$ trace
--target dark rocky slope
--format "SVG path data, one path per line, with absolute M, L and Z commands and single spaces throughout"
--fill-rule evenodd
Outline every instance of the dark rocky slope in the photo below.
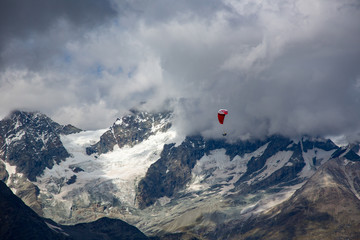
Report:
M 36 240 L 40 240 L 53 239 L 51 240 L 70 239 L 66 235 L 56 232 L 50 229 L 43 219 L 40 217 L 17 197 L 13 194 L 9 188 L 0 180 L 0 239 L 5 240 L 10 240 L 14 239 L 21 240 L 25 240 L 31 239 Z
M 105 218 L 100 219 L 94 222 L 78 224 L 73 226 L 65 226 L 59 225 L 48 219 L 44 219 L 40 217 L 16 196 L 11 191 L 1 180 L 0 183 L 0 239 L 5 240 L 29 240 L 83 240 L 81 239 L 94 240 L 100 239 L 109 240 L 136 240 L 149 239 L 136 228 L 120 220 Z

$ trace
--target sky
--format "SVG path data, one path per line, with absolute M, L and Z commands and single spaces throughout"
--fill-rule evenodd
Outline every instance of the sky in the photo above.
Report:
M 176 1 L 154 0 L 81 0 L 73 1 L 41 0 L 1 0 L 0 5 L 0 118 L 4 117 L 15 109 L 42 112 L 61 124 L 71 124 L 87 130 L 109 127 L 117 118 L 127 114 L 129 109 L 145 101 L 144 109 L 160 111 L 171 106 L 176 114 L 174 126 L 184 134 L 201 134 L 209 137 L 218 136 L 221 131 L 228 131 L 229 138 L 242 139 L 280 134 L 294 137 L 304 135 L 316 136 L 343 135 L 353 139 L 360 138 L 360 0 L 184 0 Z M 217 112 L 221 107 L 230 110 L 223 126 L 217 123 Z

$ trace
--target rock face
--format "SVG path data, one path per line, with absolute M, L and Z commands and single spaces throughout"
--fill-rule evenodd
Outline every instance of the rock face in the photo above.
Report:
M 15 165 L 18 173 L 23 173 L 30 181 L 36 181 L 36 176 L 40 175 L 46 167 L 51 168 L 54 164 L 59 162 L 70 156 L 66 149 L 64 148 L 60 139 L 59 134 L 64 133 L 71 133 L 80 131 L 80 130 L 69 125 L 67 126 L 62 126 L 54 122 L 49 118 L 42 114 L 38 113 L 31 113 L 19 111 L 14 111 L 6 118 L 0 122 L 0 144 L 1 148 L 0 153 L 0 158 L 11 165 Z
M 360 162 L 349 160 L 344 153 L 342 157 L 333 159 L 324 164 L 304 185 L 303 187 L 296 191 L 290 199 L 275 207 L 271 211 L 256 217 L 251 216 L 245 221 L 238 221 L 227 224 L 220 225 L 213 236 L 208 239 L 224 239 L 219 236 L 228 236 L 226 239 L 291 239 L 360 239 L 360 174 Z M 350 155 L 357 154 L 353 151 Z
M 30 181 L 24 176 L 19 176 L 18 174 L 14 174 L 8 179 L 7 184 L 8 186 L 16 191 L 16 195 L 28 206 L 32 208 L 38 215 L 42 216 L 43 214 L 41 203 L 42 202 L 38 199 L 39 193 L 39 189 L 35 184 Z
M 0 158 L 5 162 L 0 161 L 0 179 L 6 182 L 9 187 L 16 190 L 17 197 L 19 197 L 38 214 L 42 215 L 42 211 L 41 204 L 38 199 L 39 191 L 38 187 L 30 181 L 36 181 L 36 177 L 43 173 L 45 168 L 52 168 L 54 164 L 58 163 L 66 158 L 70 156 L 60 140 L 60 134 L 69 134 L 79 132 L 81 130 L 70 125 L 63 126 L 53 121 L 43 114 L 32 112 L 14 111 L 6 118 L 0 121 Z M 6 163 L 15 168 L 11 174 L 7 171 L 4 163 Z
M 88 223 L 78 224 L 74 226 L 65 226 L 59 225 L 50 220 L 41 218 L 27 206 L 16 196 L 11 191 L 1 180 L 0 183 L 0 238 L 3 240 L 10 240 L 14 239 L 21 240 L 26 240 L 30 239 L 35 240 L 79 240 L 84 239 L 95 240 L 99 239 L 114 240 L 124 239 L 135 240 L 135 239 L 144 240 L 148 238 L 136 228 L 120 220 L 105 218 L 100 219 L 94 222 Z
M 94 153 L 102 154 L 113 150 L 113 149 L 116 144 L 120 148 L 126 145 L 133 146 L 149 138 L 149 136 L 153 135 L 160 131 L 166 131 L 171 127 L 171 123 L 168 121 L 171 116 L 171 112 L 167 111 L 167 112 L 156 113 L 144 112 L 132 109 L 130 114 L 122 118 L 118 118 L 111 128 L 102 135 L 99 142 L 87 148 L 86 149 L 87 154 L 90 155 Z
M 305 166 L 314 170 L 323 162 L 329 159 L 315 154 L 310 154 L 310 151 L 317 151 L 332 152 L 339 148 L 332 141 L 322 140 L 312 140 L 306 139 L 296 142 L 290 139 L 279 136 L 274 136 L 262 141 L 227 143 L 223 140 L 206 140 L 199 136 L 194 137 L 187 137 L 183 143 L 177 147 L 172 144 L 165 146 L 160 159 L 150 167 L 145 177 L 140 182 L 138 186 L 137 197 L 138 204 L 140 208 L 145 208 L 156 202 L 156 200 L 162 197 L 172 197 L 178 192 L 184 189 L 190 182 L 192 178 L 192 171 L 198 161 L 205 156 L 210 155 L 211 151 L 218 149 L 224 149 L 231 162 L 236 156 L 241 156 L 252 153 L 262 146 L 266 146 L 260 154 L 252 156 L 246 164 L 246 171 L 242 173 L 227 174 L 228 180 L 221 184 L 217 182 L 212 187 L 218 188 L 232 180 L 238 178 L 234 183 L 234 192 L 239 195 L 254 193 L 263 190 L 275 189 L 284 186 L 290 186 L 304 181 L 306 176 L 301 177 L 297 176 L 303 171 Z M 216 169 L 207 169 L 206 174 L 208 179 Z M 307 153 L 311 155 L 311 159 L 304 159 Z M 231 168 L 236 168 L 233 164 Z M 229 168 L 227 172 L 233 170 Z M 327 155 L 330 157 L 331 153 Z
M 256 148 L 261 146 L 261 142 L 240 142 L 236 144 L 229 144 L 222 140 L 206 140 L 200 136 L 191 136 L 193 137 L 188 137 L 177 147 L 173 144 L 165 145 L 161 154 L 161 158 L 149 168 L 145 177 L 139 182 L 137 193 L 137 201 L 140 208 L 144 208 L 154 204 L 156 200 L 162 197 L 171 197 L 176 193 L 184 189 L 186 185 L 192 180 L 192 170 L 199 159 L 200 160 L 205 154 L 209 154 L 212 149 L 225 148 L 228 154 L 233 157 L 239 154 L 244 154 L 255 150 Z
M 317 156 L 317 152 L 321 150 L 325 152 L 335 151 L 339 148 L 330 140 L 318 139 L 312 139 L 312 140 L 305 138 L 298 142 L 295 142 L 289 139 L 279 136 L 271 137 L 267 148 L 261 156 L 251 158 L 247 165 L 247 171 L 235 184 L 239 190 L 240 194 L 253 192 L 259 190 L 267 189 L 277 185 L 292 185 L 303 181 L 305 176 L 299 178 L 298 176 L 306 165 L 314 170 L 330 157 L 324 159 L 321 155 Z M 253 178 L 257 175 L 260 175 L 267 170 L 266 161 L 271 158 L 275 157 L 280 153 L 290 153 L 290 157 L 285 164 L 268 175 L 260 181 L 254 184 L 249 184 L 249 180 Z

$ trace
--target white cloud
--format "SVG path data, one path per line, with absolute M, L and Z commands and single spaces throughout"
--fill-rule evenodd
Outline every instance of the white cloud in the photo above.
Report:
M 359 91 L 356 87 L 360 74 L 358 64 L 360 60 L 360 30 L 358 26 L 360 19 L 360 6 L 357 0 L 335 1 L 318 0 L 310 2 L 303 0 L 262 1 L 232 0 L 199 2 L 183 1 L 170 4 L 166 1 L 158 0 L 150 4 L 140 1 L 114 1 L 118 16 L 100 27 L 90 28 L 80 36 L 68 25 L 59 25 L 51 31 L 35 31 L 32 38 L 33 46 L 21 38 L 7 45 L 16 47 L 15 51 L 3 50 L 1 54 L 14 62 L 21 62 L 21 66 L 1 70 L 2 115 L 11 108 L 33 108 L 49 114 L 62 121 L 68 116 L 82 128 L 95 128 L 106 122 L 105 128 L 113 118 L 142 101 L 147 101 L 152 108 L 161 108 L 166 99 L 178 99 L 176 127 L 189 134 L 199 132 L 207 136 L 219 136 L 216 114 L 219 108 L 229 108 L 229 113 L 224 126 L 231 136 L 261 136 L 278 133 L 293 135 L 303 134 L 318 135 L 347 133 L 360 128 Z M 25 59 L 21 59 L 22 53 L 28 56 L 37 52 L 41 58 L 50 61 L 40 61 L 36 69 Z M 50 46 L 53 42 L 55 51 L 48 51 L 40 46 Z M 67 38 L 55 38 L 65 31 Z
M 82 105 L 70 105 L 58 108 L 52 115 L 54 120 L 62 124 L 71 124 L 80 127 L 85 130 L 89 130 L 100 129 L 108 127 L 112 125 L 116 118 L 119 113 L 118 109 L 112 109 L 108 107 L 106 103 L 102 100 L 99 101 L 92 104 L 87 103 Z M 86 121 L 87 118 L 90 121 Z

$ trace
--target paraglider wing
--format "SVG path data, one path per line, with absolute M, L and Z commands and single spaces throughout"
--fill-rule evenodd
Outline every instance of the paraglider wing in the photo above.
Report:
M 228 113 L 228 110 L 224 109 L 220 109 L 218 112 L 218 119 L 220 124 L 223 124 L 224 123 L 225 115 L 229 114 Z

